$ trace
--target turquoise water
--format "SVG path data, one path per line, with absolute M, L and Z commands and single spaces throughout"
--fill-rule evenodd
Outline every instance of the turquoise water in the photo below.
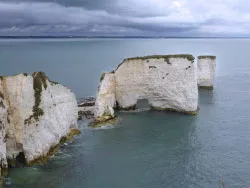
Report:
M 250 153 L 250 94 L 250 65 L 248 51 L 250 47 L 250 40 L 222 39 L 119 39 L 36 40 L 0 40 L 0 74 L 7 75 L 20 72 L 45 71 L 51 78 L 69 87 L 80 97 L 95 94 L 101 72 L 111 70 L 119 64 L 125 57 L 150 54 L 191 53 L 195 55 L 206 54 L 212 54 L 217 56 L 218 69 L 214 91 L 200 91 L 199 98 L 200 110 L 198 116 L 189 116 L 176 113 L 148 111 L 137 113 L 119 113 L 120 121 L 115 128 L 94 130 L 87 127 L 87 122 L 78 121 L 82 133 L 72 143 L 62 146 L 61 151 L 44 166 L 37 166 L 30 168 L 10 169 L 9 176 L 5 178 L 5 187 L 12 188 L 83 188 L 108 188 L 112 187 L 127 188 L 159 188 L 174 187 L 197 188 L 206 187 L 210 188 L 219 187 L 222 177 L 227 187 L 250 187 L 250 163 L 249 159 Z

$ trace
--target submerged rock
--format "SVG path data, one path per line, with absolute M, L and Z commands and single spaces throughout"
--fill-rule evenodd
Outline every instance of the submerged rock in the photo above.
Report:
M 102 119 L 95 119 L 94 121 L 90 122 L 89 127 L 95 128 L 106 127 L 111 127 L 118 123 L 119 119 L 117 116 L 111 117 L 113 116 L 103 116 Z
M 14 167 L 19 163 L 24 163 L 27 165 L 31 165 L 37 162 L 46 161 L 46 159 L 54 153 L 60 142 L 64 141 L 79 133 L 77 123 L 78 111 L 77 102 L 74 94 L 67 88 L 55 82 L 49 80 L 43 72 L 35 72 L 33 75 L 21 74 L 15 76 L 1 77 L 0 82 L 0 124 L 1 128 L 0 141 L 0 146 L 1 168 Z
M 95 106 L 92 106 L 88 107 L 78 107 L 78 120 L 81 120 L 83 118 L 92 119 L 94 116 Z
M 197 64 L 198 70 L 197 69 L 198 80 L 198 84 L 199 88 L 204 89 L 213 89 L 214 81 L 215 77 L 216 65 L 216 57 L 214 56 L 198 56 L 198 60 Z
M 195 114 L 198 109 L 197 71 L 194 62 L 194 57 L 191 55 L 180 54 L 182 55 L 164 55 L 160 56 L 156 55 L 152 56 L 138 57 L 125 59 L 118 67 L 116 70 L 111 73 L 102 74 L 101 81 L 97 95 L 95 117 L 96 121 L 105 121 L 115 116 L 113 108 L 117 107 L 119 109 L 126 110 L 135 109 L 138 100 L 143 99 L 147 99 L 151 107 L 158 110 L 169 110 L 191 114 Z

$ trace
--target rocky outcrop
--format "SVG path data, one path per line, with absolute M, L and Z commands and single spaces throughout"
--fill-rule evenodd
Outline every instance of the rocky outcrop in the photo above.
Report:
M 0 123 L 1 127 L 0 144 L 1 167 L 7 168 L 7 160 L 8 162 L 8 166 L 15 166 L 19 163 L 24 163 L 27 165 L 31 165 L 34 163 L 44 161 L 50 156 L 57 147 L 60 142 L 66 140 L 79 132 L 77 125 L 78 110 L 75 95 L 70 90 L 59 84 L 48 79 L 44 73 L 40 72 L 37 72 L 32 75 L 20 74 L 15 76 L 1 77 L 0 82 Z
M 214 81 L 215 77 L 216 65 L 216 57 L 214 56 L 198 56 L 197 67 L 198 67 L 197 71 L 198 79 L 198 84 L 199 88 L 206 89 L 213 89 Z
M 104 122 L 109 120 L 115 117 L 114 112 L 114 108 L 116 104 L 116 100 L 115 93 L 116 89 L 115 74 L 111 73 L 103 73 L 100 80 L 100 85 L 99 87 L 95 105 L 96 106 L 95 113 L 95 121 L 96 123 L 100 122 Z
M 95 104 L 96 98 L 91 96 L 92 97 L 85 97 L 80 99 L 78 103 L 78 107 L 83 107 L 94 106 Z
M 82 98 L 78 103 L 78 119 L 81 120 L 84 118 L 91 119 L 95 118 L 94 117 L 95 109 L 95 103 L 96 99 L 93 97 L 85 97 L 87 98 Z
M 141 57 L 129 58 L 124 60 L 113 73 L 108 73 L 104 75 L 97 96 L 96 108 L 97 108 L 95 115 L 96 119 L 100 119 L 108 116 L 112 117 L 114 113 L 113 108 L 117 101 L 117 108 L 125 110 L 134 109 L 138 100 L 143 99 L 147 99 L 152 108 L 160 110 L 169 110 L 192 114 L 196 113 L 198 108 L 197 72 L 194 63 L 194 57 L 191 55 L 187 55 L 167 55 L 157 56 L 159 55 Z

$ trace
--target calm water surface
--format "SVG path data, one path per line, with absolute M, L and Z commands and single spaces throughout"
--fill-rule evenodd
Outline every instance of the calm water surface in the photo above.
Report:
M 215 91 L 201 91 L 199 95 L 200 111 L 197 116 L 190 116 L 173 113 L 149 111 L 138 113 L 120 113 L 121 120 L 115 128 L 94 130 L 87 128 L 87 122 L 78 122 L 82 133 L 70 144 L 62 146 L 61 150 L 47 165 L 28 168 L 10 169 L 9 176 L 5 178 L 5 187 L 12 188 L 98 188 L 108 188 L 112 187 L 123 188 L 180 188 L 209 188 L 219 187 L 221 176 L 224 180 L 227 187 L 250 188 L 250 104 L 250 61 L 249 56 L 250 40 L 246 39 L 98 39 L 73 39 L 61 40 L 57 39 L 33 40 L 0 40 L 0 75 L 12 75 L 22 72 L 44 71 L 51 79 L 55 80 L 72 89 L 78 97 L 95 95 L 101 72 L 113 70 L 125 57 L 155 54 L 190 53 L 195 56 L 203 54 L 211 54 L 216 55 L 218 64 Z

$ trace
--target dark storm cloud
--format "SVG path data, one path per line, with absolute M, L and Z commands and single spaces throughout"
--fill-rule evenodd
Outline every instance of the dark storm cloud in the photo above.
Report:
M 116 3 L 116 0 L 25 0 L 27 1 L 19 0 L 1 0 L 4 2 L 18 2 L 16 3 L 25 2 L 34 2 L 40 3 L 38 2 L 47 3 L 54 3 L 69 7 L 83 7 L 87 9 L 94 10 L 100 10 L 105 9 L 105 7 L 109 9 L 110 8 Z
M 249 28 L 250 14 L 242 9 L 240 9 L 240 1 L 232 0 L 201 0 L 194 2 L 190 0 L 96 0 L 7 0 L 0 0 L 0 35 L 57 35 L 61 34 L 76 35 L 139 35 L 162 36 L 203 36 L 213 34 L 238 35 L 245 34 L 249 34 Z M 248 6 L 248 1 L 241 0 L 241 2 L 245 1 Z

